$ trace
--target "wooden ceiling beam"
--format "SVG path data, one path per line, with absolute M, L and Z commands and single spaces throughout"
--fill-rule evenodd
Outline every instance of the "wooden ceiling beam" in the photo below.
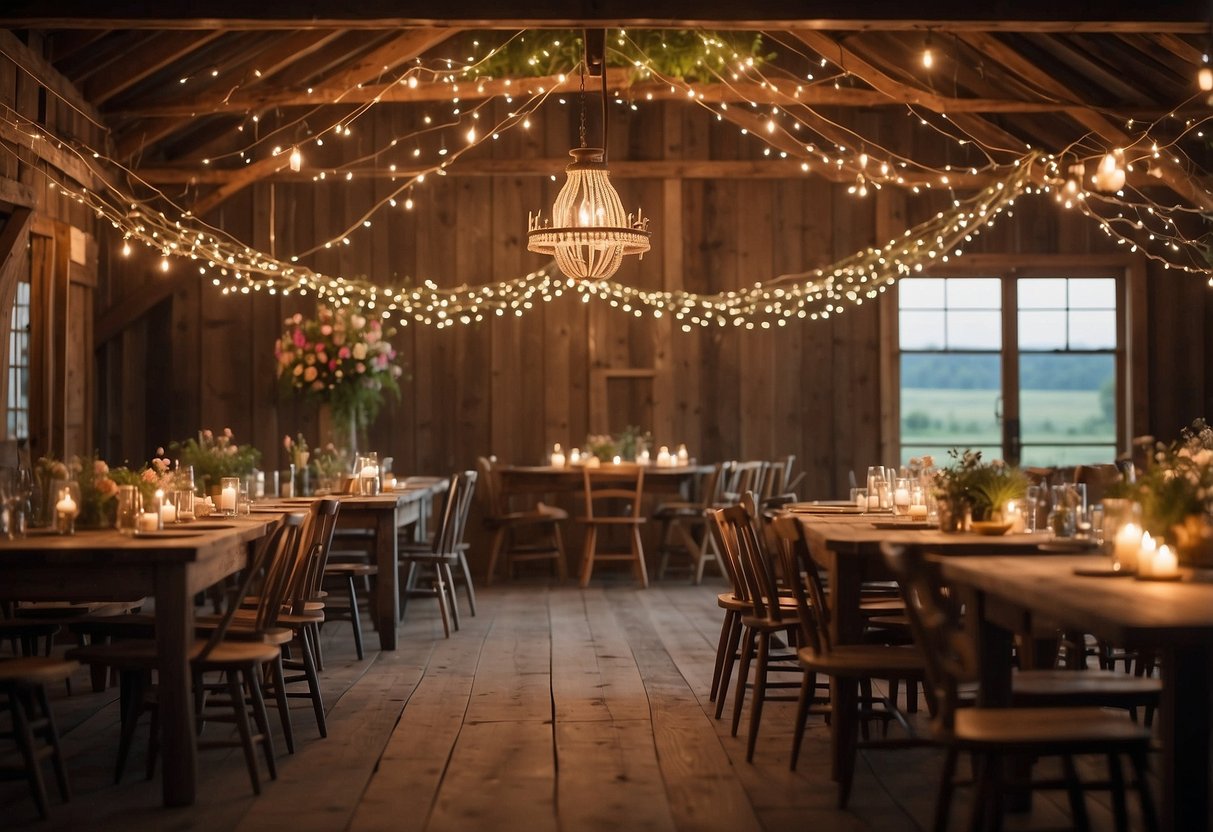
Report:
M 95 43 L 110 32 L 106 29 L 87 29 L 85 30 L 66 30 L 54 32 L 49 39 L 50 52 L 49 57 L 52 62 L 57 65 Z
M 793 83 L 778 84 L 776 89 L 752 82 L 710 83 L 692 82 L 672 89 L 668 83 L 631 81 L 627 69 L 613 68 L 607 72 L 612 96 L 634 101 L 651 100 L 689 100 L 692 93 L 696 100 L 707 103 L 732 103 L 753 101 L 762 104 L 869 107 L 923 104 L 926 95 L 950 112 L 1053 112 L 1070 106 L 1053 102 L 987 98 L 963 98 L 932 95 L 907 87 L 880 91 L 826 84 L 798 86 Z M 313 107 L 325 104 L 319 89 L 244 89 L 225 96 L 205 96 L 161 104 L 137 104 L 107 112 L 114 118 L 183 117 L 226 113 L 234 116 L 272 107 L 306 106 Z M 397 83 L 366 85 L 346 90 L 339 104 L 384 103 L 418 103 L 450 100 L 453 88 L 448 83 L 420 82 L 415 88 Z M 529 78 L 497 79 L 459 83 L 460 100 L 480 100 L 496 96 L 535 94 L 539 89 L 567 93 L 576 92 L 578 82 L 572 77 L 545 76 Z M 1133 111 L 1141 117 L 1140 108 Z
M 283 36 L 268 47 L 243 57 L 219 71 L 219 76 L 204 80 L 207 86 L 195 96 L 205 99 L 212 88 L 217 94 L 209 96 L 210 100 L 220 100 L 237 85 L 251 87 L 263 84 L 295 63 L 327 45 L 340 36 L 341 32 L 312 30 Z M 128 160 L 141 154 L 149 148 L 167 139 L 189 125 L 204 112 L 170 114 L 172 118 L 155 117 L 154 108 L 149 108 L 152 113 L 150 120 L 137 123 L 133 128 L 126 130 L 116 143 L 119 160 Z M 108 110 L 107 115 L 112 119 L 122 119 L 124 111 Z
M 50 92 L 79 111 L 91 120 L 101 124 L 103 119 L 97 109 L 82 96 L 79 90 L 75 87 L 50 63 L 30 49 L 9 31 L 0 28 L 0 53 L 6 56 Z
M 197 217 L 201 217 L 243 189 L 289 165 L 289 154 L 282 153 L 276 156 L 270 156 L 234 171 L 231 178 L 206 195 L 197 200 L 191 207 L 191 213 Z
M 826 34 L 810 30 L 799 30 L 792 33 L 807 46 L 823 57 L 848 71 L 879 91 L 894 95 L 903 94 L 908 85 L 889 75 L 855 51 Z M 975 140 L 990 149 L 999 149 L 1019 156 L 1026 150 L 1024 141 L 985 119 L 958 113 L 956 117 L 948 117 Z M 920 105 L 939 113 L 948 113 L 946 102 L 933 93 L 921 91 Z
M 124 61 L 120 72 L 111 67 L 110 71 L 91 77 L 84 85 L 84 96 L 96 106 L 101 106 L 115 96 L 125 91 L 222 36 L 223 30 L 196 32 L 166 32 L 141 45 L 137 53 L 139 57 L 138 62 Z
M 1038 87 L 1046 94 L 1066 100 L 1074 100 L 1075 96 L 1071 90 L 1001 39 L 987 33 L 967 33 L 961 37 L 1010 71 L 1018 74 Z M 1170 160 L 1166 153 L 1152 165 L 1163 182 L 1192 205 L 1205 211 L 1213 211 L 1213 193 L 1194 179 L 1190 173 Z M 1103 115 L 1087 109 L 1080 109 L 1068 112 L 1071 118 L 1112 146 L 1130 147 L 1138 140 L 1124 131 L 1119 125 Z
M 252 5 L 244 0 L 211 0 L 202 6 L 194 0 L 160 0 L 152 9 L 138 0 L 114 0 L 100 5 L 93 0 L 9 0 L 0 18 L 7 26 L 42 28 L 259 28 L 282 29 L 313 28 L 392 28 L 414 25 L 468 27 L 528 28 L 566 26 L 619 26 L 750 28 L 797 26 L 830 30 L 918 30 L 1043 31 L 1138 31 L 1207 32 L 1207 4 L 1202 0 L 1176 0 L 1147 7 L 1128 0 L 1107 0 L 1094 9 L 1048 0 L 991 0 L 982 4 L 964 0 L 936 0 L 929 4 L 910 4 L 897 0 L 870 0 L 862 5 L 849 0 L 754 0 L 744 4 L 706 0 L 691 7 L 673 0 L 648 0 L 603 4 L 594 0 L 530 0 L 524 13 L 511 12 L 494 0 L 479 0 L 439 6 L 414 0 L 363 0 L 338 7 L 314 0 L 283 4 Z
M 1133 82 L 1145 74 L 1140 66 L 1128 66 L 1128 56 L 1118 55 L 1115 61 L 1101 60 L 1092 50 L 1093 44 L 1084 40 L 1074 42 L 1069 38 L 1042 37 L 1024 39 L 1040 52 L 1040 57 L 1050 59 L 1058 65 L 1049 73 L 1058 78 L 1057 68 L 1065 67 L 1075 73 L 1075 81 L 1090 87 L 1086 90 L 1073 90 L 1080 95 L 1080 100 L 1088 101 L 1102 92 L 1106 93 L 1102 100 L 1117 100 L 1127 102 L 1130 107 L 1148 105 L 1152 98 Z M 1072 84 L 1066 84 L 1067 88 L 1073 89 Z
M 1203 57 L 1205 53 L 1199 48 L 1180 37 L 1167 33 L 1159 32 L 1145 35 L 1151 38 L 1165 49 L 1178 57 L 1187 64 L 1198 67 L 1203 64 Z
M 26 131 L 15 127 L 5 120 L 0 120 L 0 140 L 8 142 L 29 149 L 35 156 L 63 173 L 80 184 L 91 189 L 97 189 L 99 183 L 97 175 L 81 158 L 70 150 L 61 147 L 51 141 L 44 135 L 35 138 Z

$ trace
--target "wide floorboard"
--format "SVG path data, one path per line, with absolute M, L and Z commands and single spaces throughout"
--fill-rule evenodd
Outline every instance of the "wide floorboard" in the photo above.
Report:
M 307 701 L 296 701 L 293 713 L 298 752 L 287 756 L 279 737 L 279 777 L 254 798 L 239 750 L 201 752 L 198 805 L 186 810 L 160 808 L 158 776 L 144 780 L 146 725 L 121 784 L 112 784 L 118 733 L 117 691 L 91 693 L 83 671 L 73 679 L 73 694 L 52 690 L 67 754 L 74 799 L 65 805 L 53 794 L 51 820 L 39 822 L 23 782 L 0 783 L 0 828 L 60 830 L 331 830 L 445 832 L 452 830 L 645 830 L 685 832 L 783 830 L 908 830 L 929 828 L 941 756 L 935 749 L 861 752 L 850 808 L 840 811 L 830 773 L 828 729 L 817 716 L 811 720 L 797 772 L 788 771 L 794 702 L 768 702 L 754 763 L 745 762 L 745 713 L 740 737 L 730 737 L 729 720 L 716 721 L 708 697 L 721 616 L 714 599 L 723 586 L 663 582 L 644 592 L 621 584 L 588 589 L 520 583 L 479 592 L 479 616 L 464 614 L 462 630 L 445 640 L 432 601 L 410 601 L 397 652 L 370 651 L 357 661 L 348 624 L 335 621 L 323 630 L 326 666 L 323 678 L 329 737 L 320 739 Z M 1010 818 L 1007 828 L 1056 827 L 1067 822 L 1063 796 L 1042 795 L 1030 814 Z M 1089 800 L 1094 828 L 1112 828 L 1105 795 Z M 952 825 L 962 829 L 967 819 L 967 796 L 960 790 Z M 1099 760 L 1083 762 L 1095 778 L 1103 775 Z M 206 732 L 225 732 L 228 726 L 211 724 Z

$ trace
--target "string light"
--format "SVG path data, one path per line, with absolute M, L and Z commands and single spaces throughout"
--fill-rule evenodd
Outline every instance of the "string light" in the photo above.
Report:
M 303 164 L 303 157 L 301 152 L 298 147 L 294 147 L 289 157 L 289 169 L 293 172 L 300 172 Z
M 930 70 L 933 66 L 934 62 L 934 56 L 932 46 L 932 36 L 930 31 L 927 32 L 924 48 L 921 57 L 922 66 L 926 69 Z

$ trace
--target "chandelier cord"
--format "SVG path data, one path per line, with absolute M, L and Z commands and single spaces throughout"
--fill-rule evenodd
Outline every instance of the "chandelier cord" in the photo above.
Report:
M 608 136 L 607 101 L 607 81 L 605 55 L 604 53 L 600 67 L 599 66 L 602 82 L 601 96 L 602 122 L 602 161 L 605 165 L 608 160 L 607 148 L 608 144 L 607 140 Z
M 583 59 L 580 64 L 580 82 L 579 95 L 580 117 L 579 131 L 580 139 L 580 147 L 584 148 L 587 147 L 586 134 L 586 112 L 585 89 L 586 61 L 583 53 Z

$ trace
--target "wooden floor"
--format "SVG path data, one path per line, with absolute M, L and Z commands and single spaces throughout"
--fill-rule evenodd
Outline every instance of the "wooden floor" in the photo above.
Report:
M 279 741 L 279 777 L 254 798 L 239 751 L 202 751 L 198 805 L 188 810 L 161 809 L 159 780 L 142 779 L 144 726 L 122 786 L 111 783 L 118 732 L 117 691 L 91 694 L 83 672 L 74 679 L 75 695 L 52 691 L 65 742 L 74 795 L 69 805 L 53 801 L 51 820 L 39 823 L 23 782 L 0 784 L 0 828 L 131 830 L 409 830 L 630 830 L 910 830 L 929 826 L 941 756 L 935 749 L 862 752 L 850 809 L 839 811 L 829 774 L 827 729 L 817 720 L 811 723 L 797 773 L 787 771 L 793 703 L 768 703 L 755 763 L 744 761 L 744 739 L 730 737 L 727 721 L 713 720 L 708 694 L 720 617 L 714 594 L 724 587 L 665 582 L 643 592 L 621 585 L 586 590 L 529 583 L 480 592 L 478 617 L 464 616 L 462 631 L 444 640 L 432 601 L 413 601 L 401 630 L 401 650 L 355 659 L 348 624 L 335 622 L 324 630 L 329 737 L 319 739 L 306 701 L 293 710 L 298 753 L 288 757 Z M 1060 796 L 1038 798 L 1031 818 L 1011 817 L 1008 828 L 1065 823 Z M 1091 800 L 1095 828 L 1112 828 L 1104 797 Z M 952 826 L 963 828 L 967 802 L 962 789 Z

